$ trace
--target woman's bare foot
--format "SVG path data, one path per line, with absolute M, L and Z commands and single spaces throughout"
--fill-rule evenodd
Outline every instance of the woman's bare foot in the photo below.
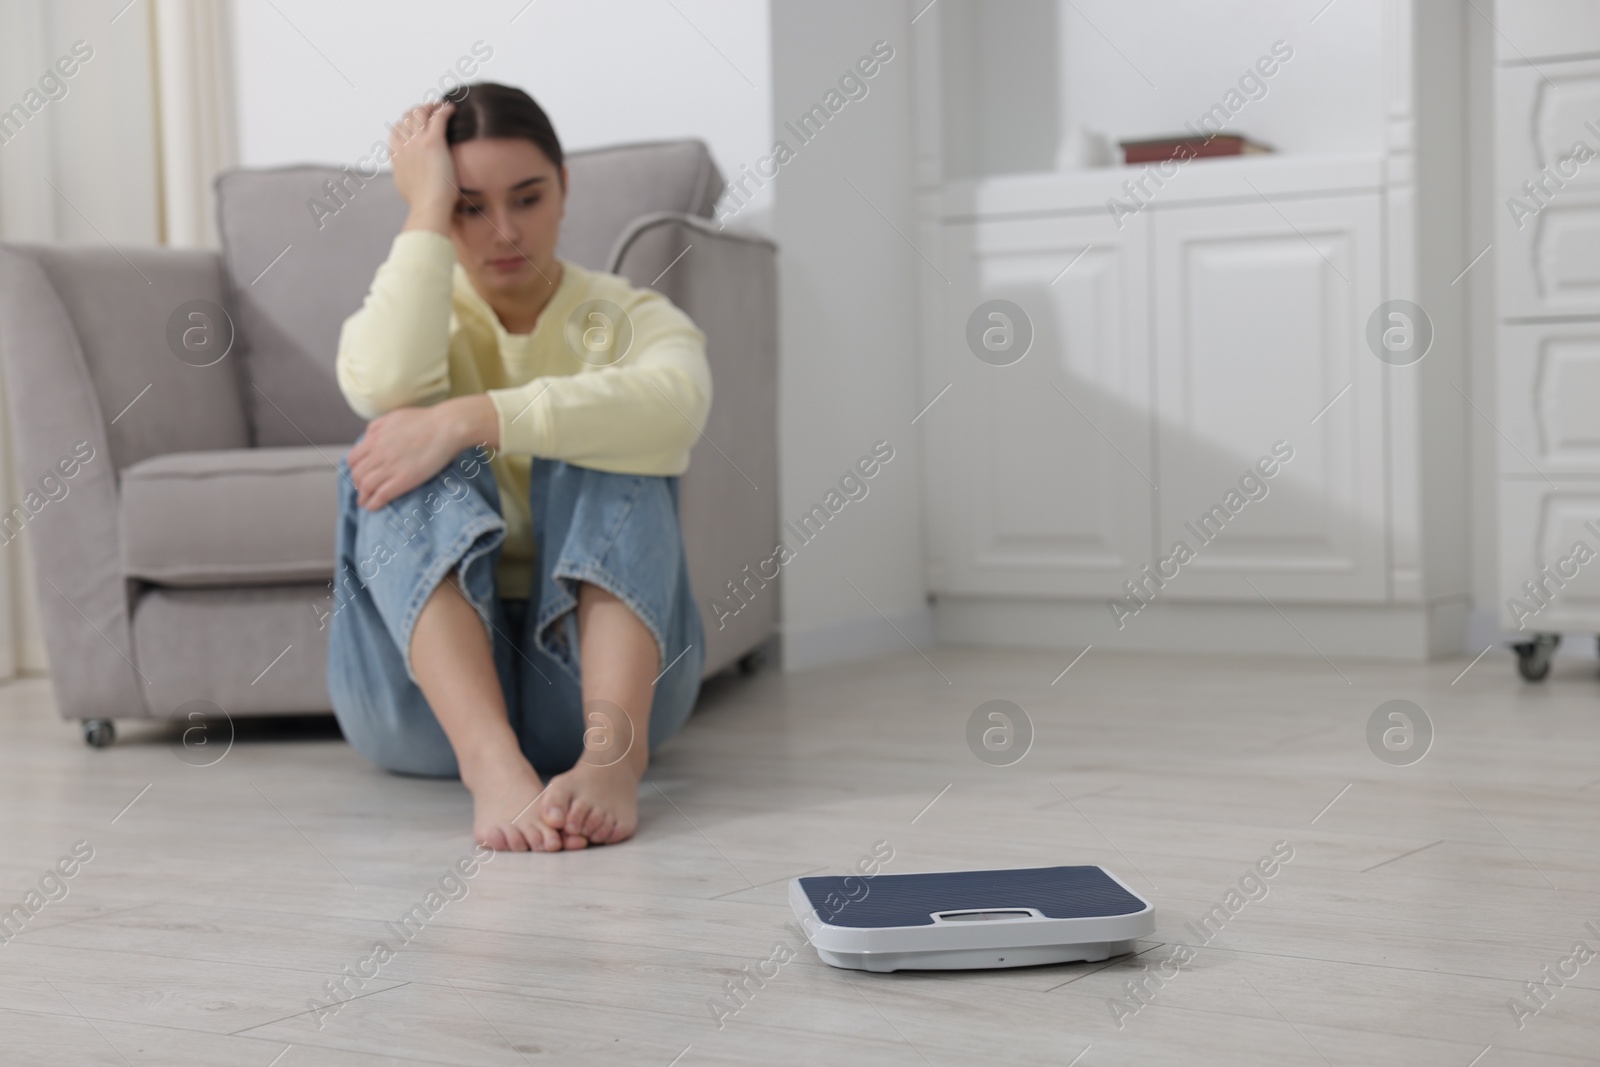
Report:
M 561 833 L 559 827 L 552 827 L 539 817 L 537 801 L 544 795 L 545 785 L 520 751 L 481 761 L 475 766 L 462 766 L 462 780 L 474 797 L 474 836 L 476 841 L 497 850 L 526 851 L 554 851 L 586 847 L 587 839 L 576 835 Z
M 608 844 L 620 842 L 632 836 L 637 828 L 638 789 L 644 768 L 634 766 L 637 761 L 625 758 L 603 766 L 581 760 L 569 770 L 552 777 L 537 807 L 547 833 L 563 832 L 568 843 L 576 836 L 587 843 Z

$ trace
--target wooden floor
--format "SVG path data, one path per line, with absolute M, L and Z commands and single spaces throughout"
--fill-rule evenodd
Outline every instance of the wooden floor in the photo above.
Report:
M 0 688 L 0 907 L 9 910 L 80 840 L 94 853 L 0 952 L 0 1061 L 9 1064 L 259 1067 L 568 1064 L 1172 1064 L 1491 1067 L 1600 1062 L 1600 958 L 1537 1002 L 1523 985 L 1563 966 L 1579 939 L 1600 950 L 1600 696 L 1594 661 L 1560 660 L 1545 685 L 1522 684 L 1503 655 L 1424 666 L 1088 654 L 1061 675 L 1073 655 L 940 648 L 846 668 L 715 682 L 683 734 L 659 753 L 643 786 L 640 834 L 623 845 L 555 855 L 502 855 L 477 870 L 406 943 L 391 928 L 470 850 L 468 797 L 458 784 L 380 774 L 325 731 L 241 730 L 231 749 L 178 745 L 177 734 L 126 723 L 115 748 L 92 752 L 55 714 L 43 680 Z M 1157 930 L 1132 959 L 1001 971 L 875 974 L 829 968 L 787 928 L 786 880 L 805 873 L 842 873 L 882 840 L 895 852 L 885 871 L 1102 863 L 1157 905 Z M 1013 700 L 1030 715 L 1036 737 L 1020 763 L 990 767 L 967 747 L 967 717 L 989 699 Z M 1410 767 L 1380 762 L 1365 738 L 1372 710 L 1397 697 L 1421 705 L 1435 727 L 1431 751 Z M 1294 856 L 1203 948 L 1188 929 L 1281 840 Z M 781 941 L 798 953 L 718 1023 L 710 1005 L 745 964 L 755 971 Z M 362 964 L 380 939 L 396 951 L 337 1012 L 313 1013 L 330 979 Z M 1136 1002 L 1124 986 L 1171 956 L 1180 940 L 1196 948 L 1192 962 Z

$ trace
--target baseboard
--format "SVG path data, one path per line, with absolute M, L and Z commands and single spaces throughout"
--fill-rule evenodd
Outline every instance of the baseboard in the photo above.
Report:
M 783 671 L 792 672 L 832 664 L 866 659 L 901 651 L 908 651 L 907 639 L 920 649 L 935 643 L 934 617 L 927 606 L 920 605 L 909 610 L 886 613 L 893 626 L 875 612 L 872 616 L 840 623 L 797 627 L 780 623 L 781 661 Z
M 932 611 L 939 642 L 1025 648 L 1081 649 L 1087 645 L 1114 650 L 1372 659 L 1416 662 L 1459 655 L 1466 646 L 1467 614 L 1465 602 L 1447 601 L 1429 605 L 1278 605 L 1283 613 L 1264 603 L 1154 603 L 1127 620 L 1120 631 L 1102 602 L 940 596 Z

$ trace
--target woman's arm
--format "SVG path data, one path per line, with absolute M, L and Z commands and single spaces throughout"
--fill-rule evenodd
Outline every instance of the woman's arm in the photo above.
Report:
M 564 460 L 582 466 L 622 473 L 662 475 L 680 474 L 687 468 L 689 452 L 705 425 L 713 395 L 703 331 L 661 294 L 639 289 L 625 307 L 634 331 L 630 349 L 616 365 L 572 375 L 537 378 L 522 386 L 487 391 L 497 416 L 500 448 L 509 453 Z
M 448 353 L 452 279 L 455 255 L 449 231 L 458 194 L 444 130 L 454 105 L 447 103 L 411 109 L 391 131 L 390 146 L 396 187 L 411 208 L 403 230 L 393 241 L 388 259 L 379 267 L 362 307 L 347 319 L 341 329 L 335 365 L 337 382 L 352 410 L 368 420 L 398 407 L 431 403 L 449 394 Z
M 498 416 L 488 396 L 479 394 L 450 399 L 427 407 L 403 407 L 375 418 L 347 458 L 360 506 L 375 510 L 423 483 L 448 465 L 462 450 L 479 444 L 499 448 Z
M 348 459 L 360 506 L 377 509 L 437 473 L 463 449 L 482 444 L 501 451 L 531 455 L 619 473 L 675 475 L 686 471 L 690 450 L 704 427 L 713 394 L 703 334 L 683 312 L 658 294 L 640 290 L 625 308 L 635 329 L 630 351 L 614 366 L 572 375 L 537 378 L 521 386 L 454 398 L 423 407 L 403 407 L 374 419 Z
M 379 268 L 361 308 L 347 318 L 341 329 L 335 365 L 336 380 L 351 409 L 369 420 L 398 407 L 427 404 L 449 395 L 448 357 L 454 248 L 449 239 L 432 232 L 406 231 L 395 237 L 389 256 Z
M 482 395 L 445 400 L 449 393 L 448 351 L 455 253 L 450 229 L 459 194 L 444 129 L 455 105 L 445 102 L 410 109 L 391 130 L 390 149 L 396 187 L 411 209 L 385 263 L 379 268 L 363 307 L 344 322 L 336 360 L 336 376 L 342 392 L 357 413 L 373 421 L 347 458 L 360 506 L 376 509 L 432 477 L 465 448 L 480 444 L 499 447 L 498 421 L 491 403 Z

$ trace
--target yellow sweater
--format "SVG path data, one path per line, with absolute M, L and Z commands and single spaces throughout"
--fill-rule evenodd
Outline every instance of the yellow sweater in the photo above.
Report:
M 712 393 L 703 332 L 666 297 L 613 274 L 588 270 L 563 259 L 563 277 L 530 334 L 509 334 L 456 261 L 452 240 L 432 231 L 406 231 L 396 236 L 362 306 L 342 324 L 336 361 L 337 382 L 353 410 L 366 420 L 402 406 L 426 406 L 450 397 L 488 393 L 498 412 L 501 444 L 491 463 L 508 529 L 496 580 L 502 598 L 530 597 L 534 552 L 529 494 L 530 460 L 536 456 L 617 473 L 676 475 L 686 471 L 691 448 L 705 424 Z

